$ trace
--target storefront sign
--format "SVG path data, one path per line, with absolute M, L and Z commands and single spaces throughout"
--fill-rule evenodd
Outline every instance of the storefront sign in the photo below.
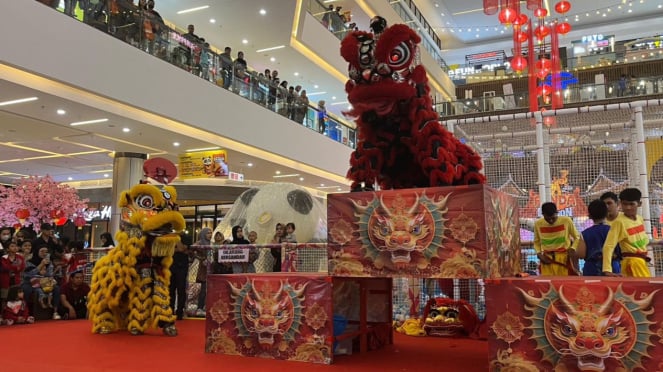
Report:
M 227 177 L 229 173 L 228 164 L 228 159 L 226 150 L 212 150 L 214 151 L 192 152 L 179 155 L 179 176 L 181 179 L 200 178 L 223 178 Z
M 249 248 L 235 248 L 231 249 L 219 249 L 218 262 L 248 262 L 249 258 Z
M 84 217 L 86 221 L 99 220 L 107 220 L 111 218 L 112 207 L 109 205 L 105 205 L 98 209 L 87 209 L 84 213 Z

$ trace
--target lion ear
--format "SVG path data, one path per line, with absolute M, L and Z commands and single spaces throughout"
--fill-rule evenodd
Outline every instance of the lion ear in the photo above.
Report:
M 120 196 L 118 202 L 118 206 L 121 208 L 128 206 L 131 202 L 131 197 L 128 193 L 127 191 L 123 191 Z

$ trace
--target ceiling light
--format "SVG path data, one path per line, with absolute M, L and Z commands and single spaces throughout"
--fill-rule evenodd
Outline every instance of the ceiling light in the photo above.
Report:
M 37 100 L 39 98 L 37 97 L 27 97 L 29 98 L 25 98 L 13 100 L 8 101 L 0 102 L 0 106 L 5 106 L 15 104 L 23 103 Z
M 318 89 L 320 87 L 317 85 L 318 84 L 314 85 L 314 89 Z
M 121 130 L 125 133 L 126 133 L 130 132 L 130 128 L 129 128 L 126 127 Z
M 183 14 L 205 9 L 209 8 L 209 5 L 203 5 L 205 6 L 201 6 L 183 10 L 177 12 L 177 14 Z
M 281 172 L 277 170 L 278 171 L 274 171 L 276 172 L 274 173 L 278 175 L 282 173 Z
M 299 178 L 300 181 L 304 181 L 304 178 L 302 177 Z
M 250 162 L 246 165 L 249 167 L 253 167 L 253 163 Z
M 309 96 L 323 95 L 327 93 L 328 92 L 313 92 L 308 94 L 306 95 Z
M 58 115 L 65 115 L 66 113 L 67 112 L 63 109 L 59 109 L 56 111 Z
M 270 51 L 276 50 L 280 49 L 285 48 L 285 45 L 278 45 L 280 46 L 276 46 L 262 49 L 256 50 L 256 53 L 260 53 Z
M 173 142 L 173 146 L 178 147 L 180 146 L 180 143 L 178 142 Z
M 339 187 L 338 189 L 337 187 L 337 191 L 339 191 L 339 192 L 343 190 Z
M 283 178 L 296 177 L 301 175 L 297 173 L 295 174 L 281 174 L 273 176 L 273 178 Z
M 217 22 L 216 21 L 214 18 L 212 18 L 208 21 L 213 24 Z
M 101 118 L 103 119 L 96 119 L 84 121 L 74 122 L 70 123 L 70 126 L 76 126 L 89 124 L 93 124 L 106 122 L 110 119 L 106 118 Z
M 299 76 L 299 73 L 298 72 L 294 72 L 294 76 Z
M 332 96 L 332 100 L 336 100 L 336 96 Z
M 246 39 L 242 39 L 242 43 L 246 45 L 247 43 L 248 45 L 248 40 Z
M 109 176 L 108 172 L 107 174 L 106 172 L 103 176 L 105 177 L 103 178 L 108 178 Z
M 271 57 L 270 60 L 271 62 L 275 62 L 275 57 Z
M 266 15 L 266 13 L 267 13 L 265 9 L 260 9 L 259 12 L 260 15 Z
M 187 149 L 186 152 L 196 152 L 203 151 L 216 150 L 221 148 L 217 146 L 218 147 L 211 147 L 201 148 Z
M 71 176 L 67 178 L 70 182 L 71 181 L 73 180 L 73 176 L 72 178 Z
M 632 13 L 632 9 L 628 9 L 628 13 Z
M 325 185 L 326 184 L 322 183 L 321 182 L 320 187 L 324 187 Z
M 330 106 L 337 105 L 341 105 L 346 104 L 349 102 L 347 101 L 343 101 L 341 102 L 335 102 L 330 104 Z

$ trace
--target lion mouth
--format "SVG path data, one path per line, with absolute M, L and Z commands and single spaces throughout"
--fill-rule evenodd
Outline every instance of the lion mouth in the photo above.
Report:
M 159 227 L 158 229 L 147 231 L 147 235 L 148 234 L 155 237 L 162 237 L 171 235 L 175 235 L 177 234 L 172 224 L 170 222 Z
M 604 371 L 605 367 L 603 358 L 591 355 L 585 355 L 583 356 L 579 356 L 577 365 L 580 370 L 585 371 Z

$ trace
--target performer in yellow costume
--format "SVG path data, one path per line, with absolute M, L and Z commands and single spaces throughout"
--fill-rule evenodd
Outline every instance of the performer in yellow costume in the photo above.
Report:
M 566 276 L 570 274 L 576 275 L 576 268 L 569 264 L 571 260 L 570 251 L 575 251 L 580 239 L 580 235 L 575 227 L 571 218 L 564 216 L 558 216 L 557 208 L 555 204 L 551 202 L 542 204 L 541 209 L 543 217 L 537 220 L 534 225 L 534 248 L 541 263 L 541 275 L 546 276 Z
M 173 261 L 174 247 L 180 239 L 179 234 L 185 227 L 185 222 L 175 203 L 177 198 L 175 189 L 169 185 L 161 189 L 153 185 L 139 184 L 122 193 L 119 204 L 122 220 L 121 230 L 116 235 L 117 246 L 96 262 L 93 270 L 91 288 L 88 303 L 89 316 L 93 324 L 92 332 L 104 334 L 117 330 L 126 329 L 133 335 L 143 334 L 149 327 L 160 327 L 167 336 L 177 336 L 177 330 L 174 325 L 175 317 L 170 307 L 169 288 L 171 274 L 169 269 Z
M 641 206 L 641 192 L 635 188 L 628 188 L 619 193 L 619 202 L 622 212 L 610 225 L 610 230 L 603 247 L 603 273 L 607 276 L 619 276 L 613 272 L 610 262 L 615 247 L 619 244 L 623 259 L 621 265 L 622 276 L 630 277 L 650 277 L 651 275 L 647 264 L 651 260 L 647 255 L 647 246 L 649 243 L 649 238 L 646 232 L 643 219 L 637 212 L 637 208 Z

